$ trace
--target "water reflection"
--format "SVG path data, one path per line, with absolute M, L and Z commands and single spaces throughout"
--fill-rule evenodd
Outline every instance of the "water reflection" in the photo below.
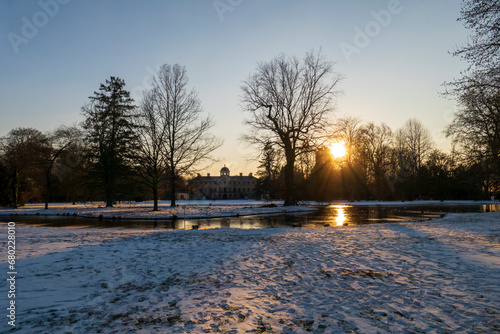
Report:
M 481 211 L 479 211 L 483 213 L 488 212 L 495 212 L 500 211 L 500 205 L 496 204 L 483 204 L 485 205 L 481 205 Z
M 92 219 L 77 217 L 14 216 L 8 217 L 0 217 L 0 223 L 11 221 L 33 226 L 47 227 L 70 228 L 114 228 L 159 229 L 183 229 L 187 230 L 198 229 L 230 228 L 251 229 L 257 229 L 273 227 L 330 227 L 387 222 L 402 222 L 421 221 L 439 218 L 449 212 L 457 213 L 466 212 L 489 212 L 500 211 L 500 204 L 452 205 L 445 204 L 441 205 L 413 206 L 409 204 L 396 206 L 365 206 L 333 205 L 321 208 L 316 212 L 309 213 L 232 217 L 205 219 L 179 219 L 175 221 L 161 220 L 125 220 L 117 221 Z
M 345 212 L 345 206 L 332 206 L 335 208 L 336 212 L 335 222 L 336 226 L 342 226 L 348 222 L 346 222 L 347 218 Z

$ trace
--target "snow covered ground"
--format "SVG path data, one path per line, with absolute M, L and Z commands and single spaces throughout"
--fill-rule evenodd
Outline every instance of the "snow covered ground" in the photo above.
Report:
M 17 215 L 36 215 L 51 216 L 62 215 L 94 218 L 115 219 L 173 219 L 174 217 L 187 219 L 202 218 L 224 217 L 250 215 L 314 211 L 315 208 L 303 206 L 292 206 L 282 207 L 283 201 L 235 200 L 213 201 L 178 201 L 178 207 L 170 207 L 170 202 L 166 201 L 160 201 L 159 206 L 159 211 L 152 211 L 153 207 L 152 202 L 146 202 L 138 203 L 134 202 L 120 203 L 111 208 L 105 207 L 105 203 L 100 202 L 96 203 L 80 204 L 73 205 L 70 203 L 50 203 L 48 210 L 44 210 L 44 204 L 29 204 L 18 209 L 0 208 L 0 216 Z
M 16 232 L 22 259 L 17 262 L 17 325 L 14 333 L 309 333 L 490 333 L 500 332 L 500 212 L 486 213 L 450 214 L 441 219 L 426 222 L 362 225 L 332 228 L 287 228 L 255 230 L 222 229 L 190 231 L 173 230 L 157 232 L 73 229 L 55 229 L 18 226 Z M 2 315 L 0 333 L 8 329 L 6 317 Z M 2 237 L 2 262 L 6 259 L 5 244 L 6 238 Z M 0 291 L 7 291 L 6 279 L 2 279 Z M 2 297 L 0 309 L 6 311 L 6 301 Z M 0 231 L 2 236 L 6 236 L 6 226 L 2 225 Z M 3 262 L 0 271 L 5 274 L 8 268 Z

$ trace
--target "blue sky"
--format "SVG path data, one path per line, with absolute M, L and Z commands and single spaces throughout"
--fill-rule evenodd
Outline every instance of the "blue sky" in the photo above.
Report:
M 455 0 L 374 0 L 370 1 L 352 0 L 221 0 L 121 1 L 68 0 L 11 1 L 0 0 L 0 137 L 17 127 L 33 127 L 45 131 L 82 121 L 79 109 L 110 75 L 122 77 L 134 96 L 147 87 L 150 76 L 162 64 L 180 64 L 186 66 L 192 87 L 198 91 L 204 111 L 212 115 L 217 124 L 213 131 L 226 141 L 216 153 L 221 162 L 205 172 L 217 173 L 223 163 L 234 173 L 256 171 L 254 152 L 238 139 L 246 130 L 242 123 L 245 117 L 240 106 L 240 84 L 252 73 L 260 61 L 267 61 L 281 53 L 302 57 L 308 50 L 321 48 L 325 57 L 337 63 L 334 69 L 346 77 L 340 87 L 344 94 L 338 98 L 337 114 L 358 116 L 365 121 L 386 122 L 394 131 L 412 117 L 417 117 L 430 129 L 438 148 L 448 149 L 449 143 L 441 133 L 451 119 L 456 103 L 440 96 L 441 84 L 458 76 L 467 65 L 447 53 L 466 41 L 469 34 L 457 20 L 462 2 Z

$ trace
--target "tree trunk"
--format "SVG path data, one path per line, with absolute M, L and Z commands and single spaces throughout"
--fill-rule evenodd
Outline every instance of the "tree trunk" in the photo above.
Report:
M 105 191 L 106 203 L 106 207 L 113 207 L 113 199 L 111 182 L 109 177 L 106 177 Z
M 158 211 L 158 183 L 156 177 L 155 180 L 153 182 L 153 194 L 154 206 L 153 211 Z
M 113 202 L 110 189 L 108 188 L 110 187 L 107 187 L 106 192 L 106 207 L 113 207 Z
M 18 172 L 16 171 L 14 171 L 13 179 L 12 184 L 12 207 L 15 209 L 19 208 L 18 207 L 18 195 L 19 187 Z
M 176 193 L 175 176 L 175 172 L 173 169 L 170 176 L 171 190 L 171 207 L 175 207 L 176 205 L 176 201 L 175 197 Z
M 46 173 L 46 189 L 45 206 L 45 210 L 48 210 L 48 204 L 50 199 L 51 187 L 51 183 L 50 176 L 51 168 L 49 168 Z
M 295 191 L 294 176 L 294 172 L 295 154 L 291 148 L 285 150 L 285 153 L 287 162 L 285 168 L 285 197 L 284 206 L 291 206 L 296 205 Z

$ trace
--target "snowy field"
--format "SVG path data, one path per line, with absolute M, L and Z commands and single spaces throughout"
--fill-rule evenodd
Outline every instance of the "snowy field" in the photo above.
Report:
M 177 201 L 178 207 L 170 207 L 170 201 L 159 201 L 159 211 L 152 211 L 153 207 L 153 202 L 122 202 L 116 205 L 112 208 L 107 208 L 103 202 L 71 205 L 71 203 L 49 203 L 49 210 L 44 210 L 44 204 L 40 203 L 27 205 L 17 209 L 4 208 L 0 208 L 0 216 L 17 215 L 33 215 L 54 216 L 59 215 L 109 219 L 173 219 L 174 217 L 190 219 L 238 216 L 249 215 L 299 212 L 314 211 L 315 208 L 303 206 L 292 206 L 282 207 L 283 201 L 235 200 L 213 201 L 198 201 Z
M 13 333 L 342 333 L 491 333 L 500 331 L 500 212 L 488 213 L 450 214 L 439 220 L 415 223 L 379 224 L 331 228 L 289 228 L 254 230 L 221 229 L 192 231 L 177 230 L 144 232 L 136 231 L 40 228 L 16 226 L 20 259 L 17 263 L 18 276 L 16 283 L 17 326 Z M 0 332 L 5 332 L 9 327 L 4 314 L 0 326 Z M 3 278 L 0 287 L 2 294 L 9 289 Z M 2 238 L 2 259 L 6 258 L 5 238 Z M 8 270 L 3 259 L 0 268 L 4 274 Z M 6 237 L 6 226 L 2 225 L 0 232 Z M 3 297 L 1 309 L 6 312 L 6 302 Z

